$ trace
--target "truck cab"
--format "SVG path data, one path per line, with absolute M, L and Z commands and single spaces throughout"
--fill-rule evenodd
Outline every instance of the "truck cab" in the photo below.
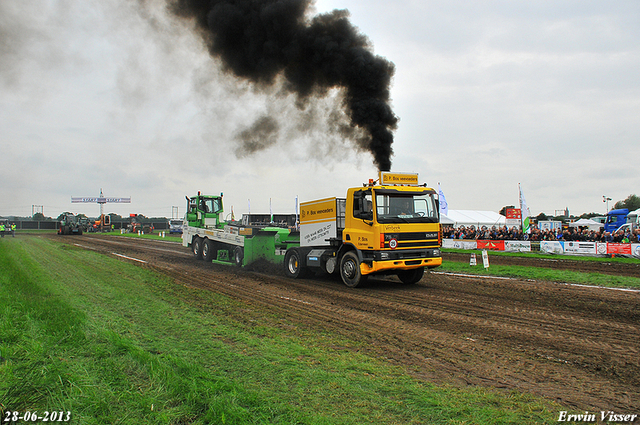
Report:
M 190 198 L 187 197 L 187 207 L 186 220 L 189 226 L 201 228 L 221 228 L 223 225 L 222 219 L 223 209 L 222 194 L 219 196 L 205 196 L 198 192 L 198 195 Z
M 610 210 L 607 214 L 606 219 L 604 225 L 604 230 L 607 232 L 613 233 L 618 230 L 618 228 L 627 222 L 627 217 L 630 211 L 626 208 L 620 209 Z
M 343 253 L 352 252 L 358 259 L 357 269 L 352 270 L 346 259 L 341 262 L 341 277 L 353 283 L 367 275 L 391 273 L 396 274 L 404 283 L 414 283 L 422 277 L 425 267 L 431 268 L 441 265 L 442 261 L 440 252 L 441 238 L 439 219 L 439 209 L 436 192 L 431 188 L 412 186 L 392 186 L 391 185 L 349 189 L 347 193 L 345 228 L 342 233 Z

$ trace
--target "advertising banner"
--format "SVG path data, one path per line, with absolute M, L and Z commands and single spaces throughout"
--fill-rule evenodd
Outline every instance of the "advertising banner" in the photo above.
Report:
M 445 248 L 472 250 L 477 249 L 477 245 L 475 240 L 471 240 L 449 239 L 443 239 L 442 247 Z
M 632 253 L 632 248 L 631 244 L 627 243 L 607 243 L 607 254 L 622 254 L 631 255 Z
M 562 244 L 558 241 L 541 241 L 540 244 L 540 251 L 542 252 L 556 254 L 560 254 L 564 253 Z
M 539 230 L 543 231 L 546 230 L 556 230 L 561 229 L 562 225 L 562 221 L 540 221 L 539 220 L 538 225 Z
M 505 251 L 512 252 L 530 252 L 531 250 L 531 242 L 529 241 L 504 241 Z
M 517 219 L 519 222 L 521 219 L 521 211 L 520 209 L 512 208 L 507 208 L 506 211 L 506 218 L 509 219 Z
M 320 200 L 302 203 L 300 205 L 300 242 L 301 246 L 325 245 L 329 245 L 327 239 L 337 237 L 337 203 L 336 198 L 326 198 Z
M 579 242 L 559 241 L 563 246 L 564 253 L 569 254 L 590 254 L 592 255 L 597 254 L 596 246 L 596 242 Z
M 477 244 L 478 249 L 496 250 L 500 251 L 504 251 L 505 249 L 505 241 L 501 240 L 479 240 L 478 239 Z
M 314 222 L 331 221 L 335 220 L 337 212 L 336 209 L 336 198 L 326 198 L 320 200 L 301 203 L 300 206 L 300 223 L 305 224 Z
M 327 239 L 337 237 L 336 222 L 326 222 L 324 223 L 313 223 L 305 225 L 301 225 L 300 242 L 300 246 L 317 246 L 328 245 L 331 243 Z
M 640 244 L 619 243 L 581 242 L 559 241 L 540 241 L 540 252 L 552 254 L 585 255 L 601 256 L 616 254 L 640 258 Z M 442 247 L 447 248 L 472 250 L 476 249 L 497 250 L 502 250 L 510 252 L 531 252 L 531 241 L 503 241 L 481 240 L 476 241 L 470 240 L 444 239 Z
M 602 242 L 598 242 L 596 245 L 597 253 L 599 255 L 606 255 L 607 253 L 607 243 Z
M 509 228 L 515 227 L 520 228 L 522 223 L 521 220 L 521 210 L 516 208 L 507 208 L 505 212 L 506 216 L 505 225 Z
M 379 176 L 381 185 L 407 185 L 418 186 L 418 173 L 399 173 L 383 172 L 381 171 Z

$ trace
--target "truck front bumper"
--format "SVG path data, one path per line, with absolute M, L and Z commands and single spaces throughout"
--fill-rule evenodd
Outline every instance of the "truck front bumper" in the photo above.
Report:
M 430 249 L 412 250 L 395 250 L 375 251 L 368 253 L 363 252 L 363 260 L 360 266 L 361 273 L 365 275 L 377 273 L 386 273 L 398 270 L 409 270 L 421 267 L 433 268 L 442 265 L 442 260 L 440 248 L 428 248 Z

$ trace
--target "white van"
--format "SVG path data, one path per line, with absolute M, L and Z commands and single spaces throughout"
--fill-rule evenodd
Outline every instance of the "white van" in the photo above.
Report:
M 624 224 L 617 229 L 616 232 L 621 231 L 622 231 L 626 234 L 628 233 L 632 233 L 637 227 L 638 226 L 634 223 L 628 223 Z
M 631 211 L 627 216 L 626 222 L 634 224 L 634 227 L 637 228 L 640 224 L 640 209 L 636 209 L 638 210 Z

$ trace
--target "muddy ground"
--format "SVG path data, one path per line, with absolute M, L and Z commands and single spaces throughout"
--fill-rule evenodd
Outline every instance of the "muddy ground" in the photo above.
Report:
M 294 325 L 325 330 L 361 343 L 361 349 L 405 368 L 409 374 L 426 381 L 459 386 L 474 385 L 528 392 L 560 403 L 570 409 L 637 413 L 640 402 L 640 292 L 577 286 L 519 279 L 463 277 L 435 272 L 427 273 L 417 285 L 405 286 L 395 277 L 373 278 L 365 288 L 350 289 L 328 275 L 298 280 L 286 279 L 279 268 L 263 264 L 248 270 L 196 261 L 189 250 L 178 243 L 119 237 L 105 237 L 98 235 L 52 236 L 58 239 L 157 270 L 175 279 L 177 283 L 222 293 L 247 303 Z M 640 276 L 640 265 L 606 264 L 557 259 L 545 260 L 498 257 L 490 255 L 491 264 L 515 264 L 605 273 L 615 275 Z M 445 254 L 445 261 L 469 261 L 468 254 Z

